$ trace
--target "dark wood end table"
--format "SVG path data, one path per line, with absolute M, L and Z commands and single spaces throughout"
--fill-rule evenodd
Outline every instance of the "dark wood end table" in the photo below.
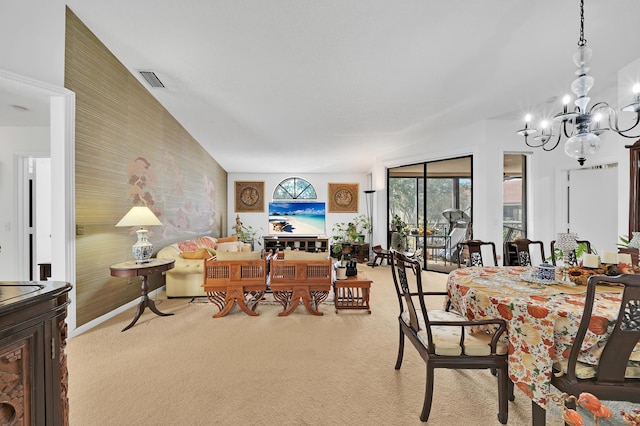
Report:
M 339 310 L 345 309 L 352 310 L 366 310 L 368 314 L 371 314 L 369 301 L 370 295 L 370 289 L 372 281 L 368 279 L 363 272 L 359 272 L 356 276 L 351 276 L 341 280 L 337 280 L 333 281 L 335 313 L 337 314 Z
M 154 258 L 148 262 L 139 264 L 134 261 L 129 261 L 116 264 L 110 267 L 111 272 L 111 276 L 118 277 L 132 277 L 139 276 L 141 280 L 141 294 L 140 301 L 137 312 L 132 322 L 123 329 L 122 332 L 126 331 L 134 325 L 147 307 L 153 312 L 160 316 L 166 316 L 175 315 L 172 313 L 163 313 L 156 308 L 155 303 L 148 295 L 148 276 L 152 274 L 157 274 L 172 269 L 175 263 L 175 259 L 160 259 Z

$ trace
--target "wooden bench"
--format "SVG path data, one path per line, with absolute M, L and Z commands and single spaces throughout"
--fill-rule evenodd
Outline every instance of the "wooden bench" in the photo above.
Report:
M 328 258 L 324 260 L 302 260 L 270 259 L 270 288 L 276 301 L 283 305 L 283 311 L 277 315 L 286 316 L 295 310 L 301 300 L 308 312 L 314 315 L 324 315 L 318 311 L 318 306 L 328 297 L 332 283 L 332 260 Z
M 252 259 L 222 260 L 210 259 L 205 261 L 204 281 L 203 286 L 209 300 L 219 308 L 219 312 L 213 315 L 214 318 L 224 317 L 232 309 L 235 303 L 246 313 L 251 316 L 258 316 L 256 309 L 266 290 L 266 261 L 262 259 Z

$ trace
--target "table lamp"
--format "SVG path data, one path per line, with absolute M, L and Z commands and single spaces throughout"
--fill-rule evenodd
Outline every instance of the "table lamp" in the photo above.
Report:
M 136 230 L 137 236 L 137 241 L 132 247 L 132 251 L 137 264 L 149 262 L 153 249 L 153 245 L 147 240 L 147 230 L 142 227 L 145 226 L 153 226 L 162 225 L 162 223 L 147 206 L 134 206 L 129 211 L 116 225 L 116 227 L 131 227 L 135 226 L 140 228 Z

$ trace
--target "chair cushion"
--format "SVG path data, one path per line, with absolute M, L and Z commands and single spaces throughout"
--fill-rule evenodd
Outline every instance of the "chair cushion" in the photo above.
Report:
M 576 362 L 576 377 L 579 379 L 590 379 L 595 377 L 597 372 L 597 367 L 592 365 L 580 362 Z M 625 378 L 640 378 L 640 362 L 634 361 L 629 361 L 625 372 Z M 558 377 L 567 374 L 568 359 L 564 359 L 561 361 L 553 363 L 554 374 Z
M 287 260 L 327 260 L 329 257 L 328 253 L 324 252 L 313 253 L 313 252 L 296 251 L 290 250 L 284 250 L 284 259 Z
M 216 256 L 216 260 L 220 261 L 229 260 L 257 260 L 261 259 L 261 252 L 257 251 L 249 252 L 229 252 L 221 251 L 223 252 L 218 252 Z
M 470 334 L 466 328 L 464 329 L 465 335 L 465 344 L 464 348 L 459 345 L 462 329 L 461 327 L 445 326 L 432 326 L 431 329 L 436 355 L 453 356 L 458 356 L 463 353 L 469 356 L 486 356 L 491 354 L 490 344 L 492 336 L 484 333 Z M 466 318 L 452 312 L 437 310 L 429 310 L 429 317 L 431 321 L 466 321 Z M 424 346 L 428 347 L 428 336 L 425 330 L 425 323 L 421 312 L 417 312 L 420 329 L 418 333 L 418 337 Z M 501 355 L 507 353 L 507 346 L 501 343 L 497 343 L 496 352 Z M 409 316 L 406 311 L 401 314 L 402 320 L 409 324 Z

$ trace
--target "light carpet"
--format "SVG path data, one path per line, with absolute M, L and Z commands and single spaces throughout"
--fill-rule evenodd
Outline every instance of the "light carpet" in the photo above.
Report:
M 70 420 L 71 426 L 114 425 L 419 425 L 425 385 L 425 365 L 411 344 L 406 343 L 404 362 L 400 371 L 394 369 L 398 344 L 397 301 L 389 267 L 358 266 L 372 279 L 371 315 L 363 311 L 345 311 L 335 314 L 332 306 L 321 304 L 322 317 L 309 315 L 302 305 L 288 317 L 278 317 L 281 306 L 260 304 L 257 311 L 261 316 L 251 318 L 236 308 L 224 318 L 211 318 L 218 309 L 209 304 L 190 304 L 190 299 L 159 299 L 158 309 L 176 314 L 162 318 L 146 310 L 136 325 L 124 333 L 120 331 L 135 316 L 133 308 L 68 341 Z M 488 371 L 437 370 L 430 425 L 497 425 L 497 383 Z M 516 401 L 509 404 L 509 425 L 531 425 L 530 401 L 516 389 Z M 424 272 L 426 281 L 431 289 L 444 289 L 446 274 Z M 547 414 L 549 426 L 563 424 L 555 412 Z

